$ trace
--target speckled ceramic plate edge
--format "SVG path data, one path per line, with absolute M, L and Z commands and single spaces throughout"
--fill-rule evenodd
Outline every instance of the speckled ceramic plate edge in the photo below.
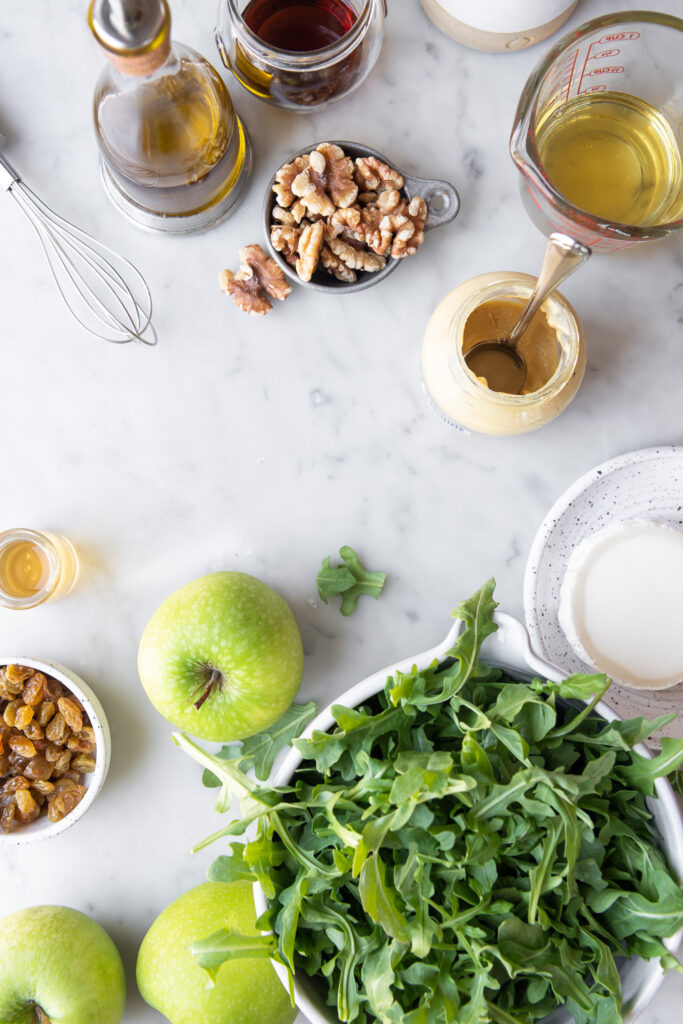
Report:
M 531 545 L 526 567 L 523 598 L 526 623 L 533 649 L 540 657 L 560 666 L 568 672 L 590 672 L 595 670 L 576 656 L 560 627 L 557 616 L 561 581 L 569 556 L 579 542 L 611 523 L 646 517 L 675 526 L 683 525 L 683 446 L 667 445 L 636 450 L 609 460 L 593 468 L 568 487 L 553 505 L 542 522 Z M 614 683 L 605 698 L 605 703 L 623 717 L 643 716 L 652 717 L 674 711 L 679 717 L 649 741 L 652 746 L 665 735 L 683 738 L 683 683 L 665 691 L 636 691 Z M 665 493 L 664 500 L 646 502 L 646 491 L 642 489 L 643 503 L 635 504 L 627 499 L 622 507 L 614 498 L 621 485 L 615 485 L 615 474 L 626 472 L 632 481 L 649 471 L 650 479 L 655 479 L 655 463 L 669 464 L 671 459 L 670 482 L 674 485 L 680 479 L 677 495 Z M 614 514 L 601 512 L 598 506 L 605 497 L 610 498 Z M 578 507 L 585 502 L 591 507 L 588 516 Z M 673 471 L 677 461 L 680 467 L 679 475 Z

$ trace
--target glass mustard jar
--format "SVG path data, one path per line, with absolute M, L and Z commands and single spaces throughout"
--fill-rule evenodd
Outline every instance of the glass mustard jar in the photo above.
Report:
M 171 16 L 166 0 L 91 0 L 89 26 L 110 61 L 98 80 L 94 100 L 94 117 L 104 188 L 116 207 L 133 222 L 151 230 L 184 234 L 216 225 L 233 211 L 243 196 L 251 168 L 251 148 L 244 127 L 237 116 L 225 84 L 211 64 L 197 52 L 170 39 Z
M 521 395 L 492 391 L 483 379 L 476 377 L 466 364 L 465 354 L 475 342 L 504 336 L 515 323 L 532 293 L 537 278 L 518 272 L 495 272 L 477 276 L 461 284 L 442 300 L 428 322 L 422 346 L 422 371 L 424 386 L 437 412 L 450 424 L 477 433 L 492 435 L 512 435 L 531 431 L 549 422 L 565 409 L 578 390 L 584 374 L 586 358 L 583 330 L 574 309 L 559 292 L 555 291 L 546 299 L 520 340 L 518 348 L 527 363 L 527 378 Z
M 223 62 L 248 91 L 274 105 L 295 112 L 308 113 L 343 98 L 360 85 L 376 63 L 382 44 L 388 0 L 307 0 L 303 3 L 293 3 L 289 0 L 220 0 L 216 33 L 216 40 Z

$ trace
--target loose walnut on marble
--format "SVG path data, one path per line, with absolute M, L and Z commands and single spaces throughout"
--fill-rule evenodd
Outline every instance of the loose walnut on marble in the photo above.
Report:
M 264 315 L 272 309 L 270 298 L 282 301 L 292 292 L 281 268 L 273 258 L 266 255 L 260 245 L 254 244 L 241 248 L 239 254 L 242 264 L 236 274 L 227 269 L 222 271 L 220 277 L 220 289 L 230 295 L 238 308 L 253 315 Z

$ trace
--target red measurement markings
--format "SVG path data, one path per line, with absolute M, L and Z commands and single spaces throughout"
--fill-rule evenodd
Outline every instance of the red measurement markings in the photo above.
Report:
M 618 48 L 614 48 L 597 52 L 590 59 L 594 60 L 598 60 L 619 55 L 622 51 Z
M 640 33 L 636 31 L 625 33 L 614 33 L 603 36 L 598 41 L 599 45 L 610 42 L 625 41 L 634 40 L 640 38 Z
M 578 48 L 567 56 L 563 62 L 550 73 L 544 85 L 541 98 L 541 106 L 553 105 L 560 100 L 567 101 L 569 94 L 573 75 L 578 57 Z
M 607 66 L 593 69 L 587 72 L 586 73 L 585 77 L 595 76 L 607 74 L 620 74 L 624 72 L 625 68 L 622 66 L 614 65 L 616 66 Z
M 599 60 L 618 55 L 621 51 L 620 49 L 598 50 L 593 53 L 593 48 L 601 47 L 608 43 L 628 41 L 640 38 L 640 32 L 622 32 L 610 33 L 591 43 L 587 50 L 577 88 L 577 95 L 598 91 L 604 91 L 605 87 L 589 86 L 582 90 L 582 85 L 584 77 L 606 74 L 620 74 L 624 72 L 624 66 L 615 65 L 587 70 L 588 60 Z

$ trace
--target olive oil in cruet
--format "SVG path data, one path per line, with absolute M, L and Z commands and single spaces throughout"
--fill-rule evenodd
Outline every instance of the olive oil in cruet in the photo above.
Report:
M 94 101 L 94 117 L 105 188 L 116 206 L 133 220 L 146 228 L 183 233 L 210 227 L 232 212 L 243 193 L 252 163 L 249 142 L 221 76 L 206 59 L 190 48 L 170 40 L 170 12 L 166 0 L 91 0 L 90 15 L 91 30 L 110 61 L 97 83 Z

